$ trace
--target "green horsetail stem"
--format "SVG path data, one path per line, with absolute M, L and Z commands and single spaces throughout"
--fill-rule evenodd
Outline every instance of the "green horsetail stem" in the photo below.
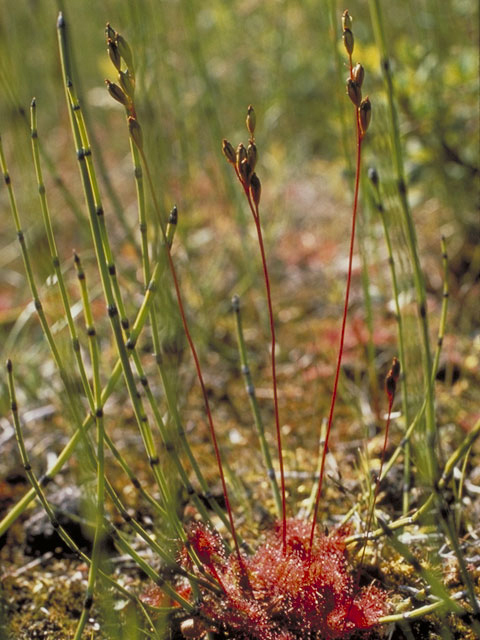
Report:
M 82 378 L 92 414 L 98 422 L 103 416 L 103 406 L 101 400 L 101 389 L 99 375 L 99 356 L 93 323 L 93 318 L 90 307 L 85 280 L 85 276 L 82 269 L 78 270 L 79 279 L 81 284 L 82 298 L 86 318 L 87 334 L 89 338 L 92 366 L 94 374 L 95 404 L 87 380 L 83 363 L 81 357 L 78 339 L 70 310 L 70 305 L 59 263 L 46 198 L 38 152 L 35 102 L 32 102 L 32 138 L 35 166 L 44 217 L 44 221 L 53 262 L 61 289 L 64 308 L 67 316 L 71 336 L 72 344 L 77 347 L 74 351 L 78 356 L 79 368 L 83 373 Z M 148 496 L 150 503 L 156 506 L 157 511 L 165 518 L 166 513 L 148 493 L 143 490 L 126 463 L 115 448 L 112 441 L 105 433 L 103 427 L 101 440 L 105 439 L 136 488 L 140 488 L 144 495 Z M 112 496 L 113 489 L 108 482 L 107 489 L 109 493 L 120 505 L 120 511 L 126 513 L 117 496 Z M 93 466 L 98 465 L 100 458 L 97 453 L 97 462 L 94 455 L 89 455 Z M 77 267 L 81 264 L 77 255 L 76 263 Z M 142 536 L 144 532 L 140 527 L 139 531 Z M 97 504 L 103 504 L 103 498 Z M 97 435 L 98 444 L 101 441 Z M 105 474 L 102 470 L 102 479 Z
M 155 306 L 153 304 L 150 310 L 150 322 L 155 360 L 161 379 L 169 412 L 174 422 L 177 436 L 181 443 L 204 493 L 215 512 L 219 516 L 226 527 L 230 527 L 228 520 L 216 501 L 210 494 L 209 488 L 187 441 L 185 431 L 182 425 L 175 400 L 162 362 L 161 350 Z M 145 286 L 150 272 L 150 264 L 148 238 L 148 228 L 146 210 L 144 182 L 139 149 L 130 135 L 130 146 L 135 179 L 139 220 L 139 227 L 141 235 L 142 261 Z M 140 379 L 144 382 L 146 392 L 165 446 L 172 458 L 184 486 L 205 521 L 211 524 L 211 520 L 204 504 L 195 491 L 189 481 L 177 452 L 172 443 L 160 414 L 157 403 L 153 397 L 145 375 L 141 375 L 139 370 Z M 169 217 L 165 232 L 169 249 L 172 245 L 178 219 L 178 212 L 175 206 Z M 165 256 L 160 256 L 160 260 L 163 266 Z
M 405 345 L 403 319 L 400 304 L 400 293 L 390 233 L 386 218 L 384 205 L 380 189 L 380 182 L 377 170 L 370 168 L 368 174 L 370 181 L 374 188 L 375 197 L 374 200 L 374 206 L 380 215 L 383 231 L 384 238 L 387 249 L 394 305 L 395 305 L 395 316 L 397 328 L 398 352 L 402 371 L 401 382 L 402 411 L 406 427 L 410 424 L 410 414 L 408 400 L 407 381 L 408 373 L 405 352 Z M 403 493 L 403 513 L 404 515 L 409 511 L 410 497 L 411 471 L 410 466 L 410 444 L 407 440 L 404 447 L 404 470 Z
M 106 431 L 104 435 L 106 444 L 121 467 L 128 477 L 131 483 L 144 499 L 148 501 L 149 503 L 162 518 L 166 517 L 165 511 L 153 497 L 142 485 L 132 470 L 111 439 Z M 89 342 L 96 341 L 96 334 L 86 282 L 86 278 L 79 255 L 75 252 L 74 257 L 74 261 L 80 286 L 86 324 L 86 330 Z M 92 352 L 93 346 L 89 346 Z
M 7 366 L 8 386 L 15 433 L 24 469 L 35 493 L 46 513 L 54 529 L 66 544 L 75 554 L 81 560 L 91 566 L 92 561 L 78 546 L 58 521 L 54 510 L 47 499 L 39 481 L 33 471 L 25 445 L 21 428 L 13 376 L 13 366 L 11 360 L 7 360 Z M 151 627 L 155 628 L 146 609 L 141 601 L 100 569 L 98 569 L 103 579 L 123 596 L 134 602 L 142 611 Z M 172 588 L 168 594 L 182 606 L 184 601 Z M 134 550 L 125 541 L 124 550 L 131 555 Z M 86 598 L 84 604 L 88 610 L 94 601 Z M 157 573 L 156 579 L 160 582 L 161 578 Z
M 397 183 L 397 188 L 403 214 L 410 257 L 413 265 L 413 274 L 417 300 L 417 306 L 422 338 L 422 354 L 426 407 L 427 459 L 429 467 L 428 471 L 430 484 L 434 485 L 438 478 L 438 464 L 435 454 L 438 442 L 434 405 L 434 390 L 432 380 L 432 359 L 430 345 L 426 300 L 426 292 L 424 278 L 419 259 L 416 234 L 411 210 L 408 197 L 408 189 L 406 181 L 397 110 L 395 102 L 393 78 L 387 47 L 381 9 L 379 0 L 369 0 L 370 11 L 376 43 L 381 55 L 381 67 L 389 109 L 390 130 Z
M 249 366 L 247 353 L 243 331 L 240 308 L 240 300 L 238 296 L 234 296 L 232 300 L 232 305 L 235 316 L 238 348 L 240 359 L 241 371 L 245 378 L 246 388 L 258 435 L 265 466 L 272 490 L 278 517 L 281 518 L 282 514 L 282 506 L 281 497 L 276 477 L 268 444 L 266 440 L 264 427 L 260 412 L 253 382 Z
M 12 211 L 19 238 L 26 269 L 27 277 L 43 330 L 62 379 L 77 426 L 76 432 L 62 452 L 53 466 L 42 479 L 45 486 L 63 465 L 73 452 L 80 440 L 84 440 L 85 446 L 91 465 L 95 469 L 95 456 L 91 451 L 90 444 L 86 436 L 86 429 L 95 421 L 95 416 L 91 414 L 86 418 L 82 424 L 79 420 L 73 393 L 57 348 L 44 314 L 33 276 L 28 252 L 21 227 L 17 206 L 0 139 L 0 161 L 9 193 Z M 132 527 L 159 555 L 170 562 L 172 561 L 144 530 L 127 512 L 111 487 L 107 482 L 107 489 L 112 500 L 125 520 L 131 523 Z M 10 525 L 23 511 L 36 494 L 33 489 L 9 513 L 0 524 L 0 528 L 6 530 Z M 117 363 L 110 379 L 110 384 L 100 396 L 100 405 L 103 406 L 105 400 L 111 393 L 121 373 L 121 363 Z M 153 284 L 148 290 L 134 326 L 135 333 L 137 337 L 141 327 L 145 321 L 148 310 L 147 297 L 154 288 Z M 158 278 L 158 271 L 156 267 L 152 277 Z M 169 513 L 165 511 L 167 518 Z
M 97 480 L 95 512 L 95 532 L 94 536 L 92 554 L 87 583 L 87 589 L 83 607 L 74 636 L 74 640 L 80 640 L 86 623 L 90 614 L 90 608 L 93 601 L 95 587 L 100 561 L 101 546 L 105 533 L 103 528 L 105 488 L 105 463 L 104 448 L 105 434 L 103 406 L 101 400 L 100 361 L 99 351 L 93 321 L 93 317 L 86 292 L 86 285 L 85 278 L 83 278 L 82 296 L 87 333 L 89 337 L 90 355 L 93 377 L 94 409 L 95 420 L 97 429 L 97 466 L 96 470 Z
M 82 436 L 82 428 L 86 431 L 94 424 L 94 417 L 89 413 L 75 432 L 58 456 L 56 460 L 48 470 L 41 481 L 44 487 L 58 473 L 73 454 Z M 142 304 L 138 312 L 129 340 L 135 344 L 147 320 L 149 309 L 153 301 L 160 274 L 158 265 L 156 265 Z M 4 534 L 11 525 L 24 511 L 36 495 L 32 488 L 0 522 L 0 535 Z M 102 405 L 106 402 L 113 392 L 122 374 L 122 364 L 119 357 L 114 366 L 109 379 L 102 392 Z
M 441 243 L 442 258 L 444 277 L 442 303 L 438 333 L 437 344 L 434 358 L 432 374 L 432 385 L 434 381 L 437 373 L 446 327 L 449 294 L 448 277 L 448 257 L 446 249 L 445 238 L 442 236 Z M 380 477 L 380 482 L 384 479 L 391 469 L 399 457 L 405 450 L 405 446 L 409 443 L 410 439 L 420 423 L 423 417 L 426 407 L 426 398 L 422 405 L 411 422 L 406 429 L 403 437 L 393 453 L 385 464 Z M 422 507 L 414 514 L 416 518 L 430 508 L 431 504 L 431 494 Z M 348 521 L 357 507 L 352 507 L 342 520 L 344 523 Z M 397 522 L 405 522 L 410 525 L 408 517 L 404 514 Z M 374 484 L 371 484 L 368 490 L 370 491 L 374 488 Z M 388 232 L 386 237 L 390 238 Z M 353 535 L 349 540 L 355 538 Z M 425 504 L 429 505 L 424 508 Z
M 165 477 L 159 465 L 159 459 L 151 430 L 141 397 L 137 389 L 129 359 L 129 355 L 123 340 L 122 327 L 119 317 L 119 304 L 123 312 L 123 305 L 105 225 L 103 218 L 104 214 L 92 159 L 92 153 L 84 120 L 71 80 L 66 77 L 65 56 L 66 47 L 65 34 L 65 22 L 61 14 L 57 23 L 57 29 L 63 74 L 66 85 L 67 104 L 72 112 L 72 129 L 86 202 L 98 266 L 110 321 L 121 363 L 123 373 L 135 416 L 155 479 L 160 489 L 170 524 L 180 537 L 185 535 L 172 501 Z M 121 312 L 124 330 L 129 327 L 125 314 Z
M 78 335 L 72 315 L 71 308 L 56 246 L 47 199 L 46 191 L 44 183 L 39 151 L 37 124 L 37 117 L 36 100 L 33 99 L 31 105 L 31 129 L 32 151 L 39 193 L 41 209 L 50 252 L 51 261 L 57 280 L 60 291 L 63 306 L 70 335 L 71 343 L 82 382 L 82 385 L 90 407 L 93 411 L 94 405 L 94 398 L 89 383 L 81 353 Z

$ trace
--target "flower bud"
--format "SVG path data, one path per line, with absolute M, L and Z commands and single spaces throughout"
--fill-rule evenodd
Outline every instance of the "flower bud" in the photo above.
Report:
M 363 66 L 361 64 L 357 63 L 354 67 L 352 72 L 354 81 L 361 87 L 363 83 L 364 78 L 364 74 L 365 74 Z
M 107 22 L 105 30 L 105 36 L 107 41 L 107 43 L 109 39 L 113 41 L 115 41 L 117 35 L 115 31 L 111 26 L 109 22 L 108 24 Z
M 361 102 L 362 98 L 362 94 L 361 89 L 358 83 L 349 77 L 347 81 L 346 87 L 348 96 L 356 107 L 360 107 Z
M 260 201 L 261 193 L 261 183 L 256 173 L 252 173 L 250 180 L 250 195 L 256 207 L 258 207 Z
M 131 49 L 129 45 L 125 39 L 121 34 L 116 34 L 116 38 L 115 40 L 119 54 L 123 59 L 128 69 L 133 73 L 133 55 Z
M 132 116 L 128 116 L 128 127 L 130 135 L 135 143 L 139 150 L 143 150 L 143 137 L 141 127 L 137 120 Z
M 120 85 L 125 94 L 132 100 L 134 99 L 135 85 L 135 81 L 133 77 L 129 71 L 120 71 L 118 77 Z
M 242 181 L 245 185 L 249 184 L 252 173 L 252 171 L 250 167 L 247 159 L 245 158 L 241 163 L 238 169 Z
M 362 136 L 365 135 L 371 120 L 371 103 L 368 96 L 363 99 L 360 105 L 359 110 L 359 114 L 360 124 Z
M 394 357 L 392 362 L 391 373 L 395 380 L 398 380 L 400 373 L 401 367 L 400 362 L 397 357 Z
M 385 379 L 385 389 L 386 393 L 390 399 L 391 397 L 395 395 L 396 389 L 396 381 L 391 374 L 391 370 L 387 375 Z
M 241 143 L 237 146 L 236 153 L 236 166 L 237 170 L 241 175 L 241 166 L 244 161 L 247 162 L 247 153 L 245 148 L 243 144 Z
M 235 165 L 236 163 L 236 153 L 233 147 L 229 141 L 225 139 L 223 139 L 222 144 L 222 151 L 225 157 L 229 163 Z
M 346 50 L 350 57 L 352 55 L 354 47 L 354 37 L 352 31 L 349 29 L 345 29 L 343 33 L 343 39 L 344 45 Z
M 246 125 L 251 137 L 253 138 L 256 124 L 256 115 L 254 109 L 252 105 L 249 105 L 247 110 Z
M 126 107 L 130 106 L 129 105 L 129 101 L 127 96 L 121 88 L 117 84 L 113 83 L 106 79 L 105 84 L 107 85 L 107 89 L 111 97 L 118 102 Z
M 394 357 L 392 362 L 392 366 L 387 375 L 385 381 L 385 390 L 387 394 L 390 399 L 395 395 L 396 389 L 396 384 L 398 380 L 400 373 L 400 363 L 398 358 Z
M 257 161 L 257 149 L 255 143 L 251 142 L 250 142 L 247 148 L 247 158 L 249 167 L 252 172 L 254 171 Z
M 113 40 L 110 37 L 107 41 L 107 50 L 110 58 L 117 71 L 121 71 L 121 57 L 117 46 Z
M 344 31 L 347 29 L 351 30 L 352 26 L 352 19 L 350 15 L 348 10 L 343 11 L 342 20 L 342 27 Z

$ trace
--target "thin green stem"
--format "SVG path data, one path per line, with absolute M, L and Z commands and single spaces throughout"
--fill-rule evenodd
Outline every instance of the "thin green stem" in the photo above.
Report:
M 39 150 L 37 124 L 36 101 L 34 98 L 31 104 L 31 128 L 32 150 L 44 225 L 47 237 L 50 253 L 52 263 L 60 291 L 61 297 L 70 335 L 72 347 L 82 382 L 82 385 L 91 408 L 93 408 L 94 400 L 81 354 L 80 343 L 71 311 L 70 303 L 61 267 L 53 231 L 41 166 Z
M 39 482 L 45 487 L 63 467 L 75 451 L 82 436 L 82 430 L 87 431 L 94 424 L 94 416 L 88 414 L 58 456 L 55 461 Z M 158 264 L 154 270 L 147 291 L 133 327 L 129 340 L 135 343 L 143 328 L 148 316 L 149 309 L 152 304 L 159 278 Z M 0 523 L 0 535 L 4 534 L 14 521 L 23 513 L 35 496 L 35 491 L 32 489 L 13 507 Z M 122 364 L 119 358 L 113 368 L 109 379 L 102 392 L 102 406 L 113 392 L 122 374 Z
M 20 220 L 12 187 L 0 141 L 0 159 L 5 178 L 9 191 L 12 210 L 19 237 L 28 279 L 44 333 L 50 346 L 51 351 L 65 387 L 69 401 L 77 426 L 77 431 L 65 448 L 52 469 L 41 479 L 44 486 L 50 481 L 53 474 L 53 469 L 59 470 L 64 463 L 73 452 L 79 439 L 83 439 L 86 446 L 86 451 L 89 455 L 90 462 L 94 465 L 94 457 L 91 453 L 88 441 L 86 437 L 86 423 L 94 421 L 90 415 L 81 425 L 78 416 L 71 387 L 47 322 L 39 299 L 29 259 L 28 253 L 20 226 Z M 6 529 L 20 514 L 29 502 L 36 495 L 34 490 L 33 494 L 25 496 L 0 524 Z M 113 492 L 110 489 L 109 493 L 121 512 L 126 513 Z M 113 389 L 114 383 L 109 390 L 107 386 L 108 393 L 102 394 L 102 400 L 104 395 L 108 396 Z M 118 365 L 118 377 L 121 371 L 121 365 Z M 144 315 L 146 305 L 140 310 Z M 128 515 L 128 521 L 132 520 Z M 138 317 L 142 317 L 140 312 Z M 137 533 L 141 533 L 137 528 Z
M 236 553 L 241 567 L 246 576 L 246 571 L 243 559 L 240 552 L 239 540 L 236 531 L 222 464 L 216 433 L 207 392 L 198 356 L 190 331 L 187 320 L 175 267 L 167 240 L 165 226 L 160 211 L 146 157 L 142 149 L 139 148 L 146 174 L 155 209 L 160 226 L 164 241 L 164 245 L 175 290 L 181 318 L 185 333 L 194 362 L 204 402 L 210 434 L 212 441 L 216 460 L 222 486 L 222 490 L 225 500 L 225 504 Z
M 238 347 L 242 372 L 245 378 L 247 393 L 252 411 L 259 439 L 265 466 L 267 470 L 267 474 L 271 485 L 277 511 L 278 517 L 282 518 L 282 506 L 281 497 L 272 462 L 270 451 L 265 435 L 264 427 L 259 408 L 248 360 L 243 330 L 240 308 L 240 300 L 238 296 L 234 296 L 232 303 L 235 315 Z
M 375 170 L 369 170 L 369 175 L 375 190 L 376 199 L 375 206 L 380 215 L 388 255 L 388 259 L 392 285 L 393 299 L 395 307 L 395 317 L 397 325 L 397 335 L 398 351 L 402 373 L 401 386 L 402 408 L 405 423 L 406 427 L 410 422 L 410 414 L 408 400 L 407 379 L 408 373 L 405 352 L 405 345 L 403 319 L 400 304 L 400 292 L 390 233 L 386 217 L 384 206 L 381 195 L 378 175 Z M 410 484 L 411 480 L 410 463 L 410 443 L 407 441 L 404 446 L 404 474 L 402 508 L 403 516 L 408 512 L 410 501 Z
M 409 251 L 413 267 L 413 274 L 417 300 L 417 305 L 422 338 L 422 354 L 426 400 L 426 419 L 428 475 L 430 483 L 434 484 L 438 475 L 438 464 L 436 455 L 437 443 L 437 437 L 434 406 L 434 391 L 432 381 L 432 374 L 433 366 L 431 354 L 427 313 L 425 285 L 417 248 L 417 239 L 408 197 L 408 190 L 406 181 L 400 136 L 400 132 L 394 92 L 393 77 L 388 55 L 380 4 L 379 0 L 369 0 L 370 11 L 375 37 L 381 56 L 381 66 L 389 108 L 390 126 L 398 193 L 402 209 Z
M 435 601 L 436 602 L 404 612 L 384 616 L 379 619 L 379 624 L 390 624 L 405 621 L 420 619 L 432 613 L 439 612 L 443 610 L 448 611 L 449 607 L 449 603 L 442 600 Z M 457 597 L 455 593 L 451 598 L 453 601 L 464 596 L 464 592 L 460 592 Z
M 101 400 L 100 361 L 98 343 L 93 322 L 93 316 L 86 291 L 85 277 L 82 282 L 82 292 L 83 296 L 85 320 L 89 337 L 90 355 L 93 374 L 94 406 L 94 412 L 97 431 L 97 464 L 96 471 L 97 477 L 95 530 L 92 553 L 92 559 L 89 570 L 86 594 L 83 607 L 75 633 L 74 640 L 80 640 L 90 612 L 91 604 L 93 600 L 99 566 L 102 543 L 104 536 L 103 524 L 104 516 L 105 482 L 105 468 L 104 447 L 105 435 L 103 406 Z
M 48 501 L 42 488 L 42 481 L 39 482 L 32 468 L 25 445 L 21 428 L 13 376 L 13 368 L 11 360 L 7 360 L 7 365 L 8 383 L 11 409 L 13 418 L 15 433 L 23 465 L 28 478 L 32 486 L 32 489 L 43 507 L 53 527 L 65 543 L 75 554 L 81 560 L 91 566 L 93 561 L 85 554 L 81 550 L 59 522 L 53 509 Z M 153 627 L 151 619 L 141 601 L 129 592 L 101 570 L 100 568 L 99 571 L 105 581 L 119 591 L 121 595 L 136 603 L 141 609 L 146 618 L 148 623 Z M 87 597 L 84 602 L 84 609 L 87 602 Z M 92 605 L 88 604 L 87 609 Z
M 194 461 L 193 469 L 197 471 L 197 476 L 204 492 L 208 493 L 208 486 L 204 479 L 188 444 L 168 379 L 162 361 L 161 348 L 158 330 L 158 324 L 155 306 L 153 304 L 149 312 L 155 360 L 162 382 L 169 411 L 174 421 L 177 437 L 182 444 L 190 461 Z M 149 385 L 140 363 L 138 356 L 134 353 L 135 362 L 139 376 L 146 393 L 158 427 L 167 451 L 172 458 L 184 486 L 189 496 L 193 496 L 193 501 L 196 507 L 206 522 L 210 523 L 211 519 L 202 501 L 193 488 L 189 480 L 159 411 L 158 404 L 154 398 Z M 130 145 L 136 186 L 139 221 L 139 228 L 141 236 L 142 261 L 145 286 L 148 282 L 150 271 L 150 265 L 148 239 L 148 227 L 146 211 L 144 182 L 139 149 L 130 135 Z M 165 231 L 167 244 L 171 247 L 177 223 L 177 211 L 175 206 L 170 215 L 167 227 Z M 215 500 L 214 509 L 228 527 L 230 525 Z M 163 256 L 160 257 L 163 272 Z
M 81 109 L 70 78 L 66 76 L 65 54 L 66 48 L 65 20 L 60 15 L 57 25 L 57 29 L 63 74 L 67 87 L 67 103 L 74 115 L 73 120 L 75 124 L 72 128 L 88 212 L 99 272 L 107 305 L 108 314 L 122 366 L 123 373 L 135 416 L 155 479 L 160 489 L 170 524 L 179 536 L 183 537 L 183 530 L 170 495 L 166 479 L 159 465 L 159 459 L 141 397 L 137 390 L 130 364 L 128 352 L 123 341 L 122 328 L 128 329 L 128 322 L 125 314 L 107 234 L 103 218 L 104 214 L 92 159 L 92 152 Z M 119 308 L 122 321 L 119 320 Z

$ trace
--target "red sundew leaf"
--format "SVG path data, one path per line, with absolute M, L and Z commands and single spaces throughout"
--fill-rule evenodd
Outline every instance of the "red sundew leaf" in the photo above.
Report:
M 215 564 L 217 569 L 224 564 L 224 552 L 222 542 L 218 534 L 202 524 L 194 524 L 188 532 L 188 539 L 192 547 L 196 553 L 201 563 L 209 567 Z
M 158 607 L 165 606 L 165 594 L 159 587 L 155 586 L 149 589 L 145 592 L 140 595 L 140 599 L 143 603 L 153 607 Z
M 290 518 L 287 522 L 286 552 L 283 551 L 282 526 L 280 522 L 266 535 L 265 541 L 252 556 L 244 558 L 249 580 L 242 582 L 235 553 L 225 558 L 220 538 L 203 525 L 196 525 L 189 537 L 192 546 L 200 552 L 210 570 L 221 576 L 224 593 L 219 595 L 204 591 L 200 612 L 213 621 L 217 629 L 240 640 L 302 640 L 307 637 L 329 640 L 348 638 L 355 632 L 369 633 L 387 609 L 386 594 L 375 586 L 359 589 L 348 562 L 345 542 L 347 530 L 338 530 L 328 535 L 316 534 L 310 553 L 310 524 Z

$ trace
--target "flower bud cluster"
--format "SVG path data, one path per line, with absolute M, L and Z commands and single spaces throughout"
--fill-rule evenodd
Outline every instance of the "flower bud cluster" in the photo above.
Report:
M 106 79 L 105 82 L 109 93 L 112 98 L 124 106 L 127 112 L 128 124 L 130 134 L 137 147 L 141 149 L 143 145 L 142 133 L 140 125 L 137 120 L 134 102 L 135 88 L 135 75 L 132 51 L 128 43 L 122 35 L 118 33 L 107 23 L 105 31 L 108 55 L 117 72 L 118 84 Z
M 259 179 L 254 171 L 257 161 L 257 149 L 254 136 L 256 121 L 256 115 L 253 106 L 249 105 L 246 118 L 246 126 L 250 136 L 247 148 L 241 143 L 237 146 L 236 151 L 228 140 L 223 139 L 222 144 L 222 151 L 226 159 L 235 169 L 237 176 L 256 207 L 259 205 L 261 193 L 261 184 Z
M 400 363 L 398 359 L 394 356 L 392 363 L 392 365 L 385 379 L 385 389 L 387 394 L 389 398 L 393 398 L 395 394 L 396 390 L 396 385 L 400 375 Z
M 351 70 L 346 82 L 346 92 L 352 102 L 358 110 L 358 119 L 360 127 L 360 135 L 363 138 L 368 128 L 371 118 L 371 103 L 368 97 L 362 98 L 362 88 L 365 72 L 363 66 L 358 63 L 352 67 L 352 56 L 354 48 L 354 38 L 352 28 L 352 19 L 348 11 L 349 10 L 345 10 L 342 16 L 343 39 L 344 45 L 349 57 Z

